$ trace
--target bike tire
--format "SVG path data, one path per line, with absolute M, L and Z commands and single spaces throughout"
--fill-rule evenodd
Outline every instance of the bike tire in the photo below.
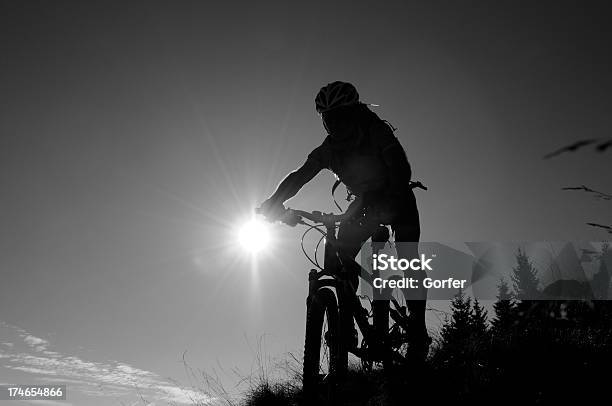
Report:
M 336 297 L 331 289 L 324 288 L 317 291 L 307 302 L 307 311 L 303 371 L 303 387 L 305 395 L 310 398 L 319 393 L 326 393 L 319 386 L 323 383 L 334 384 L 340 374 L 347 368 L 348 356 L 339 331 L 339 315 Z M 321 359 L 321 353 L 322 345 L 326 345 L 329 352 L 327 359 Z M 327 318 L 327 331 L 324 331 L 324 322 Z M 328 390 L 333 389 L 329 386 Z

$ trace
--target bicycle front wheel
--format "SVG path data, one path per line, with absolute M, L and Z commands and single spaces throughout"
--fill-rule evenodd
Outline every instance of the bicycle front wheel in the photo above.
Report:
M 303 369 L 303 382 L 304 392 L 310 396 L 314 393 L 323 392 L 318 387 L 323 383 L 332 383 L 335 379 L 347 366 L 347 354 L 342 341 L 339 330 L 339 313 L 335 294 L 331 289 L 323 288 L 318 291 L 308 300 Z

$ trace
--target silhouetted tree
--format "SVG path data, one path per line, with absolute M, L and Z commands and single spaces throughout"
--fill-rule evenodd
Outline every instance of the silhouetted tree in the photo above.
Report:
M 490 334 L 488 326 L 487 313 L 484 308 L 477 300 L 472 301 L 461 289 L 451 302 L 452 315 L 442 327 L 441 335 L 442 339 L 440 350 L 436 355 L 436 361 L 445 366 L 449 374 L 447 379 L 454 380 L 453 384 L 464 389 L 469 388 L 476 389 L 486 378 L 491 346 Z
M 466 296 L 461 289 L 453 299 L 450 305 L 452 311 L 451 316 L 442 327 L 441 332 L 441 352 L 448 361 L 452 364 L 465 364 L 471 356 L 474 351 L 474 342 L 472 339 L 472 331 L 473 314 L 471 298 Z
M 537 276 L 537 270 L 533 265 L 529 258 L 524 251 L 519 248 L 516 256 L 517 266 L 513 268 L 512 278 L 514 291 L 514 298 L 518 300 L 532 300 L 538 298 L 540 293 L 539 288 L 539 280 Z
M 478 299 L 474 299 L 473 307 L 470 322 L 471 331 L 473 336 L 480 341 L 486 340 L 489 334 L 488 317 L 488 313 L 484 307 L 479 303 Z
M 596 300 L 606 300 L 608 297 L 608 293 L 610 285 L 610 276 L 608 268 L 608 265 L 612 259 L 612 251 L 608 242 L 602 244 L 601 252 L 599 256 L 600 263 L 598 272 L 594 274 L 592 282 L 594 296 Z
M 497 301 L 494 303 L 493 307 L 495 312 L 495 316 L 492 321 L 492 332 L 494 336 L 500 337 L 508 334 L 515 322 L 515 305 L 507 282 L 503 279 L 501 279 L 498 289 Z

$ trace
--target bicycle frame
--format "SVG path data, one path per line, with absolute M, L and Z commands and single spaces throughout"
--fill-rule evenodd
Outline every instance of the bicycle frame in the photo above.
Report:
M 326 228 L 326 233 L 324 249 L 324 263 L 323 270 L 319 271 L 312 269 L 309 274 L 309 291 L 307 304 L 321 288 L 334 287 L 338 302 L 340 334 L 340 345 L 344 345 L 347 351 L 366 361 L 386 361 L 385 355 L 388 351 L 385 351 L 389 326 L 389 300 L 377 300 L 372 302 L 372 308 L 373 324 L 368 323 L 368 311 L 363 307 L 356 294 L 351 282 L 351 273 L 342 262 L 349 260 L 355 262 L 353 259 L 339 258 L 337 247 L 336 225 L 327 223 Z M 369 343 L 368 350 L 354 346 L 350 346 L 353 332 L 354 319 L 366 342 Z M 376 278 L 378 271 L 373 271 Z

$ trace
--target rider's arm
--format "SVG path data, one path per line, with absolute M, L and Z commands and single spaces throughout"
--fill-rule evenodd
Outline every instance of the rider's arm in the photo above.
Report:
M 281 181 L 273 195 L 268 199 L 276 204 L 280 205 L 297 194 L 302 187 L 317 175 L 322 168 L 315 159 L 309 158 L 303 165 L 294 171 L 290 173 Z
M 409 182 L 412 176 L 411 168 L 403 148 L 399 141 L 387 124 L 383 122 L 377 122 L 371 128 L 372 134 L 374 134 L 374 138 L 385 163 L 390 170 L 390 184 L 391 192 L 402 193 L 409 189 Z
M 284 211 L 283 203 L 296 195 L 301 188 L 319 173 L 321 169 L 328 167 L 329 155 L 329 149 L 325 141 L 323 144 L 312 151 L 303 165 L 294 171 L 290 173 L 281 181 L 273 195 L 264 202 L 262 204 L 260 208 L 264 215 L 273 219 L 282 216 Z

